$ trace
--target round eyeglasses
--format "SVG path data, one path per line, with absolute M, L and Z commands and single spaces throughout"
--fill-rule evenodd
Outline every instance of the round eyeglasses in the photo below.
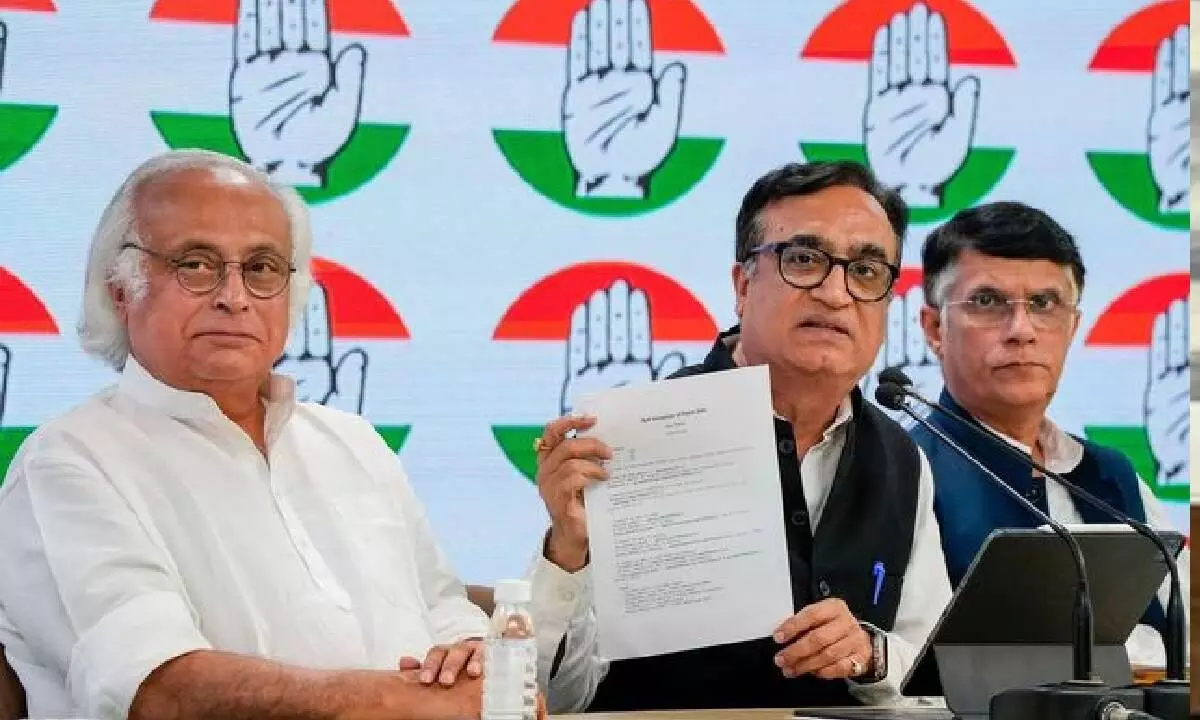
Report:
M 876 302 L 888 296 L 899 273 L 899 267 L 876 258 L 864 257 L 851 259 L 835 257 L 819 248 L 788 241 L 761 245 L 750 252 L 753 256 L 767 251 L 777 255 L 780 275 L 785 282 L 798 289 L 809 290 L 816 288 L 825 282 L 835 266 L 842 266 L 846 291 L 856 300 L 863 302 Z
M 259 299 L 271 299 L 285 290 L 296 268 L 281 255 L 270 251 L 258 251 L 241 261 L 230 261 L 223 259 L 219 253 L 206 249 L 195 249 L 169 256 L 134 243 L 125 243 L 121 249 L 136 249 L 167 264 L 173 271 L 179 284 L 187 291 L 197 295 L 202 295 L 212 292 L 224 282 L 229 265 L 237 266 L 242 278 L 243 284 L 250 295 Z

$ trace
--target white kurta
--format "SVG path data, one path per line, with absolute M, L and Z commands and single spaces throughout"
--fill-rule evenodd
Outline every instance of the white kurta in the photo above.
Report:
M 395 455 L 363 418 L 317 405 L 295 402 L 291 380 L 273 377 L 267 405 L 267 456 L 204 395 L 174 390 L 155 379 L 130 359 L 118 384 L 34 432 L 14 459 L 0 494 L 0 641 L 27 691 L 31 716 L 124 717 L 140 683 L 161 663 L 190 651 L 210 648 L 314 668 L 394 668 L 401 655 L 422 658 L 429 646 L 486 634 L 487 617 L 471 603 L 433 539 L 426 517 Z

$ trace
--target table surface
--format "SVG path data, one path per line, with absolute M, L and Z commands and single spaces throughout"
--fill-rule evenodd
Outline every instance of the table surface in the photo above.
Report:
M 926 706 L 918 707 L 863 708 L 737 709 L 661 711 L 642 711 L 607 713 L 567 714 L 554 716 L 555 719 L 572 720 L 905 720 L 953 720 L 953 713 L 944 709 Z M 1135 684 L 1151 684 L 1163 676 L 1162 669 L 1136 667 L 1134 671 Z M 1193 514 L 1200 515 L 1200 507 L 1196 507 Z M 1194 705 L 1193 713 L 1198 712 Z
M 559 715 L 554 718 L 569 718 L 575 720 L 818 720 L 830 719 L 835 720 L 952 720 L 953 714 L 943 709 L 927 708 L 858 708 L 764 709 L 688 710 L 678 711 L 649 711 L 618 713 L 592 713 L 580 715 Z

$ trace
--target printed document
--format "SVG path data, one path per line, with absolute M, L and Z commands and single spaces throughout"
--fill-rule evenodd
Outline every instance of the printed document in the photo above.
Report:
M 585 495 L 600 655 L 611 660 L 642 657 L 767 637 L 793 610 L 768 368 L 755 366 L 609 390 L 577 399 L 576 410 L 597 417 L 597 424 L 584 434 L 599 438 L 612 448 L 614 456 L 607 464 L 610 479 L 591 485 Z

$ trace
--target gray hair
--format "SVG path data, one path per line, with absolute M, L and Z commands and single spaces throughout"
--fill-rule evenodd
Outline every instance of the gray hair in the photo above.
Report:
M 102 215 L 91 242 L 86 270 L 82 311 L 78 331 L 83 349 L 118 370 L 123 368 L 130 351 L 127 331 L 119 316 L 108 286 L 115 284 L 123 289 L 136 301 L 145 295 L 148 287 L 141 254 L 135 250 L 121 248 L 126 243 L 139 243 L 135 203 L 138 191 L 148 183 L 169 174 L 189 169 L 225 170 L 234 172 L 269 189 L 279 201 L 289 219 L 292 250 L 292 262 L 296 269 L 288 290 L 290 317 L 294 320 L 304 308 L 312 281 L 310 265 L 312 236 L 306 204 L 293 189 L 274 184 L 268 175 L 239 160 L 226 155 L 202 150 L 176 150 L 157 155 L 137 167 L 118 188 Z
M 929 294 L 925 296 L 925 304 L 938 309 L 939 316 L 944 323 L 947 311 L 946 300 L 948 294 L 958 280 L 959 272 L 958 260 L 956 259 L 923 279 L 923 285 Z M 1072 302 L 1077 302 L 1082 293 L 1074 275 L 1070 273 L 1068 268 L 1063 268 L 1067 273 L 1067 278 L 1070 289 Z

